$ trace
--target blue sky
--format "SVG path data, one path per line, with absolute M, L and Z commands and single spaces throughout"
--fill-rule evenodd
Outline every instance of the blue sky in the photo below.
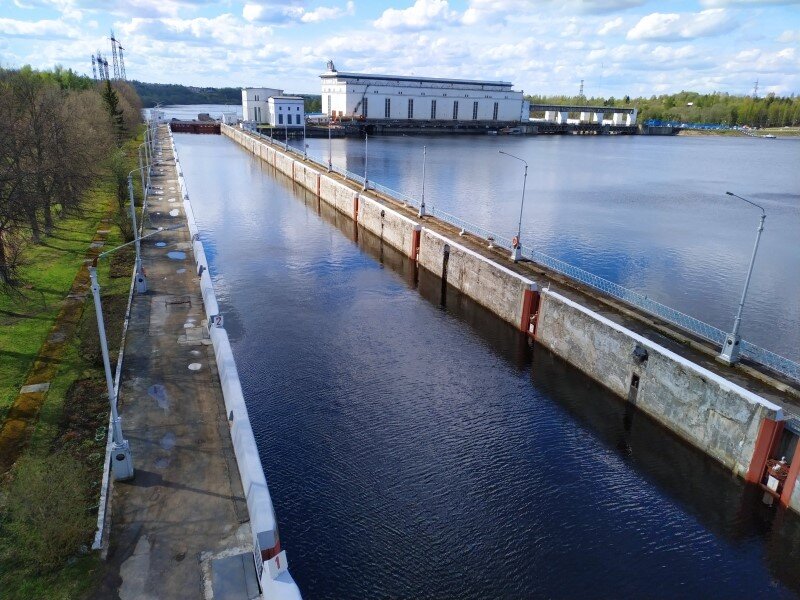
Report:
M 0 64 L 6 68 L 26 64 L 44 68 L 58 63 L 91 74 L 90 54 L 99 49 L 110 57 L 108 37 L 111 27 L 124 45 L 128 78 L 206 86 L 272 85 L 293 92 L 320 93 L 319 74 L 331 58 L 340 70 L 412 75 L 507 80 L 528 93 L 576 94 L 583 78 L 587 95 L 647 95 L 689 90 L 750 94 L 757 79 L 760 93 L 800 94 L 800 0 L 443 0 L 347 1 L 329 0 L 269 2 L 254 0 L 0 0 Z

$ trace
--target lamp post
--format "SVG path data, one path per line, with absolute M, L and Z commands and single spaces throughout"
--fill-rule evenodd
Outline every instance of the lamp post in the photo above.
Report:
M 365 130 L 365 155 L 364 178 L 364 183 L 363 190 L 368 190 L 369 187 L 368 182 L 368 134 Z
M 420 207 L 418 215 L 420 218 L 426 216 L 425 203 L 425 180 L 426 158 L 426 146 L 423 146 L 423 153 L 422 176 L 422 190 Z
M 285 150 L 289 151 L 288 150 L 288 124 L 285 123 Z M 287 121 L 288 119 L 288 114 L 287 116 Z
M 327 171 L 330 172 L 332 171 L 332 142 L 331 121 L 329 118 L 328 131 L 328 164 Z
M 305 161 L 307 158 L 307 151 L 308 145 L 306 142 L 306 124 L 304 119 L 303 122 L 303 145 L 304 149 L 303 158 Z
M 521 250 L 521 224 L 523 212 L 528 167 L 528 163 L 523 159 L 519 157 L 500 150 L 499 153 L 510 157 L 520 161 L 524 164 L 524 175 L 522 193 L 519 216 L 518 227 L 518 232 L 512 243 L 512 250 L 511 257 L 512 261 L 516 262 L 522 259 Z
M 123 434 L 120 417 L 117 408 L 117 399 L 111 369 L 99 287 L 97 275 L 97 264 L 99 259 L 124 247 L 134 242 L 129 242 L 98 255 L 92 262 L 88 269 L 90 277 L 100 343 L 108 395 L 112 418 L 112 471 L 116 480 L 126 480 L 134 477 L 134 470 L 130 446 Z M 142 237 L 142 239 L 161 232 L 163 227 Z
M 761 212 L 754 246 L 747 273 L 743 290 L 734 321 L 733 329 L 731 333 L 727 335 L 720 353 L 717 359 L 722 362 L 728 365 L 733 365 L 739 361 L 741 339 L 739 335 L 739 331 L 743 309 L 754 265 L 762 231 L 763 231 L 766 214 L 763 207 L 729 191 L 725 194 L 739 199 L 758 208 Z
M 138 293 L 147 293 L 147 280 L 142 265 L 139 233 L 136 216 L 132 175 L 138 169 L 134 169 L 127 175 L 131 218 L 134 236 L 136 259 L 135 265 L 136 269 L 135 279 L 136 283 L 136 289 Z M 143 207 L 146 195 L 143 188 Z

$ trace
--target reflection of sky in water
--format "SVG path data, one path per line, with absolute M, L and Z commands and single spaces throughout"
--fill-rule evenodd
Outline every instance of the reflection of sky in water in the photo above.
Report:
M 621 137 L 589 136 L 492 137 L 488 136 L 443 137 L 377 136 L 369 139 L 368 178 L 418 198 L 421 192 L 422 146 L 427 145 L 426 202 L 507 237 L 515 233 L 524 173 L 520 162 L 497 154 L 500 149 L 527 159 L 529 166 L 522 236 L 524 244 L 628 287 L 725 330 L 731 328 L 755 237 L 759 211 L 724 194 L 727 189 L 764 205 L 768 215 L 743 318 L 742 334 L 753 342 L 796 359 L 800 358 L 800 173 L 800 140 L 769 140 L 745 138 Z M 341 139 L 332 141 L 334 163 L 362 175 L 364 168 L 364 140 Z M 327 159 L 328 139 L 308 139 L 309 153 Z

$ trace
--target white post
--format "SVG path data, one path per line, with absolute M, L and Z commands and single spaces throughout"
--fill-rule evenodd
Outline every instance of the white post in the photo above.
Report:
M 136 260 L 135 264 L 136 268 L 136 289 L 138 293 L 147 293 L 147 281 L 142 266 L 139 232 L 137 225 L 132 178 L 132 174 L 128 174 L 128 184 L 130 204 L 131 219 L 133 228 L 136 254 Z
M 421 202 L 419 211 L 418 216 L 421 218 L 426 215 L 425 206 L 425 181 L 426 159 L 426 146 L 423 146 L 423 154 L 422 177 L 422 189 Z
M 766 214 L 763 207 L 737 195 L 727 191 L 726 194 L 744 201 L 760 209 L 762 214 L 761 214 L 757 230 L 757 234 L 742 293 L 736 313 L 732 332 L 727 335 L 720 353 L 717 358 L 721 362 L 730 365 L 736 364 L 739 360 L 741 339 L 739 335 L 742 314 L 753 270 L 761 235 L 763 231 Z
M 332 172 L 332 143 L 331 122 L 329 118 L 328 131 L 328 139 L 329 143 L 328 148 L 328 172 Z
M 512 247 L 512 252 L 510 257 L 512 261 L 517 262 L 522 259 L 521 248 L 521 224 L 523 213 L 525 194 L 527 176 L 528 164 L 525 160 L 519 157 L 500 150 L 499 153 L 509 156 L 523 162 L 524 166 L 524 175 L 521 201 L 518 225 L 518 232 Z
M 134 475 L 134 471 L 131 453 L 128 442 L 124 439 L 119 415 L 117 409 L 117 402 L 111 370 L 103 317 L 100 294 L 95 265 L 89 267 L 89 271 L 101 348 L 112 418 L 112 470 L 116 480 L 122 480 L 131 479 Z
M 367 191 L 369 187 L 368 182 L 367 168 L 368 166 L 368 134 L 365 130 L 365 156 L 364 179 L 364 184 L 363 189 Z

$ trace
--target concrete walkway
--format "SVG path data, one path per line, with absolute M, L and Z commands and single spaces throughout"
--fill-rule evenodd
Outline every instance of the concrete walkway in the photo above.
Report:
M 132 448 L 135 472 L 133 481 L 113 483 L 108 571 L 96 598 L 147 599 L 186 598 L 251 598 L 247 590 L 212 590 L 212 580 L 227 580 L 216 573 L 230 561 L 221 561 L 212 568 L 213 560 L 253 551 L 247 512 L 232 446 L 212 347 L 206 335 L 202 300 L 197 275 L 194 271 L 188 231 L 179 191 L 174 161 L 166 127 L 159 130 L 163 157 L 152 185 L 162 187 L 149 196 L 144 231 L 184 224 L 183 228 L 154 235 L 141 243 L 149 290 L 146 294 L 134 296 L 125 348 L 120 394 L 120 406 L 124 432 Z

